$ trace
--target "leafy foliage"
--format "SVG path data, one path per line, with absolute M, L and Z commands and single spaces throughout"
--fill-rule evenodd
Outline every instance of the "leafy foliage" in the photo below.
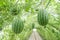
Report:
M 60 40 L 60 36 L 59 35 L 60 35 L 60 2 L 57 2 L 56 0 L 50 0 L 50 3 L 49 3 L 49 0 L 44 0 L 42 1 L 43 2 L 43 4 L 41 3 L 41 0 L 0 0 L 0 29 L 2 28 L 2 31 L 0 30 L 1 32 L 3 32 L 3 35 L 0 36 L 0 40 L 2 39 L 2 40 L 28 40 L 29 37 L 32 31 L 32 26 L 33 26 L 33 28 L 36 28 L 38 30 L 38 32 L 44 40 Z M 46 28 L 43 28 L 43 26 L 40 25 L 37 23 L 37 15 L 40 8 L 46 8 L 47 12 L 49 13 L 49 23 L 46 25 Z M 24 21 L 24 25 L 26 26 L 24 28 L 22 32 L 16 35 L 16 34 L 13 33 L 13 31 L 12 31 L 12 26 L 11 27 L 12 23 L 15 17 L 21 17 L 21 19 Z M 34 23 L 34 25 L 31 24 Z M 2 36 L 2 38 L 1 37 Z M 47 6 L 46 5 L 47 5 Z M 4 27 L 3 27 L 4 26 Z M 3 27 L 3 28 L 2 27 Z M 12 38 L 13 38 L 13 39 Z

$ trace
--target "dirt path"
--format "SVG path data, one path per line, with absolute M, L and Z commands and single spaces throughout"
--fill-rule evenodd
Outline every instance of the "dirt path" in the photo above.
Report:
M 30 40 L 42 40 L 42 39 L 39 35 L 37 31 L 33 31 L 29 39 Z

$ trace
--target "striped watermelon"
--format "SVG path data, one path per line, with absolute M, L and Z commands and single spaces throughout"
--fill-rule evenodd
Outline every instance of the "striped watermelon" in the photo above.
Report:
M 24 24 L 22 20 L 17 18 L 17 19 L 14 20 L 12 24 L 12 28 L 13 32 L 17 34 L 22 32 L 23 28 L 24 28 Z
M 40 9 L 39 13 L 38 11 L 38 17 L 37 15 L 38 19 L 38 23 L 43 26 L 47 25 L 48 23 L 48 12 L 44 9 Z

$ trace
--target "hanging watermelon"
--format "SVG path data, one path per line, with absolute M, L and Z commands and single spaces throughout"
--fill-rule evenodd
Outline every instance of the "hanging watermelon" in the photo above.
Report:
M 11 7 L 10 12 L 13 16 L 16 15 L 18 15 L 20 11 L 20 8 L 16 7 L 12 6 L 14 7 Z
M 36 24 L 32 23 L 32 29 L 34 29 L 35 25 Z
M 48 23 L 48 12 L 44 9 L 40 9 L 39 13 L 38 11 L 38 17 L 37 15 L 38 19 L 38 23 L 43 26 L 47 25 Z
M 13 32 L 17 34 L 22 32 L 23 28 L 24 28 L 24 24 L 22 20 L 17 18 L 17 19 L 14 20 L 12 24 L 12 28 Z

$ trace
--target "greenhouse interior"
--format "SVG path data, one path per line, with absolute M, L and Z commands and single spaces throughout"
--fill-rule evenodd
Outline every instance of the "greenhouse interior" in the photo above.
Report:
M 0 40 L 60 40 L 60 0 L 0 0 Z

